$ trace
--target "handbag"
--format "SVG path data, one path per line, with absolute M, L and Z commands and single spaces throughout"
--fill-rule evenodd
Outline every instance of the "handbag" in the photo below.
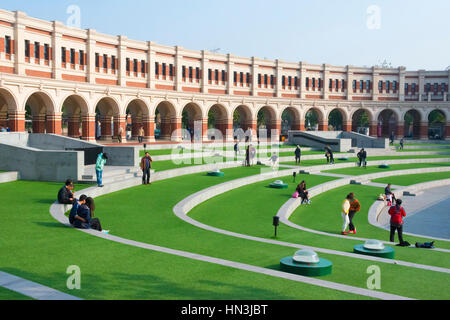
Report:
M 298 198 L 299 196 L 298 190 L 297 192 L 296 190 L 292 196 L 292 198 Z

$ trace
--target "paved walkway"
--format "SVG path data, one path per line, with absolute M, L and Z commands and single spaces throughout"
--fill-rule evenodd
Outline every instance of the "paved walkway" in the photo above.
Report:
M 82 300 L 82 299 L 39 284 L 16 276 L 10 274 L 5 272 L 0 272 L 0 286 L 28 297 L 39 300 Z

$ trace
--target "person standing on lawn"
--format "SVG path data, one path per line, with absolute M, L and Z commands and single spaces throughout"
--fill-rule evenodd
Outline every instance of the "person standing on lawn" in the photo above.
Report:
M 301 151 L 300 147 L 298 144 L 297 147 L 295 151 L 295 157 L 296 165 L 300 165 Z
M 404 148 L 404 140 L 405 139 L 401 138 L 400 143 L 400 150 L 403 150 Z
M 349 216 L 350 202 L 352 199 L 350 194 L 349 193 L 344 201 L 343 200 L 341 214 L 343 219 L 343 223 L 341 235 L 347 235 L 348 233 L 346 230 L 349 224 Z
M 356 234 L 356 229 L 353 223 L 353 219 L 356 213 L 359 212 L 361 207 L 359 201 L 354 197 L 354 193 L 350 193 L 350 196 L 352 200 L 350 200 L 350 206 L 348 215 L 349 219 L 349 231 L 348 233 Z
M 363 147 L 358 154 L 357 155 L 357 156 L 359 160 L 359 167 L 364 166 L 365 169 L 367 165 L 366 157 L 367 159 L 367 153 Z
M 102 183 L 102 179 L 104 166 L 108 158 L 107 154 L 100 153 L 97 158 L 95 168 L 97 180 L 97 183 L 98 187 L 104 187 L 104 185 Z
M 143 173 L 142 182 L 142 184 L 146 185 L 147 184 L 151 184 L 150 181 L 150 174 L 152 159 L 149 153 L 150 152 L 146 152 L 144 157 L 141 160 L 140 166 Z
M 406 215 L 404 208 L 401 206 L 402 202 L 401 198 L 396 200 L 396 205 L 391 207 L 388 212 L 391 217 L 390 222 L 390 242 L 394 242 L 395 238 L 395 231 L 397 231 L 400 244 L 404 243 L 402 234 L 403 230 L 403 219 Z

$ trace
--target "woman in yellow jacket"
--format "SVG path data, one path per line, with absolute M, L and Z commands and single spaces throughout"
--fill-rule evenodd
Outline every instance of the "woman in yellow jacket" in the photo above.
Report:
M 350 203 L 352 199 L 351 194 L 348 194 L 345 200 L 343 201 L 342 206 L 341 214 L 343 219 L 343 225 L 341 234 L 343 235 L 347 235 L 348 233 L 346 230 L 349 225 L 350 221 L 349 220 L 349 215 Z

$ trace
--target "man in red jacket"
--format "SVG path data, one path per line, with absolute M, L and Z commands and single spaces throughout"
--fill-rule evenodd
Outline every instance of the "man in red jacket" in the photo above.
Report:
M 388 212 L 391 217 L 390 224 L 390 242 L 394 242 L 395 231 L 397 230 L 400 243 L 401 245 L 404 241 L 403 240 L 402 234 L 403 224 L 403 219 L 406 215 L 405 211 L 403 207 L 401 207 L 402 201 L 401 199 L 396 199 L 396 205 L 391 207 Z

